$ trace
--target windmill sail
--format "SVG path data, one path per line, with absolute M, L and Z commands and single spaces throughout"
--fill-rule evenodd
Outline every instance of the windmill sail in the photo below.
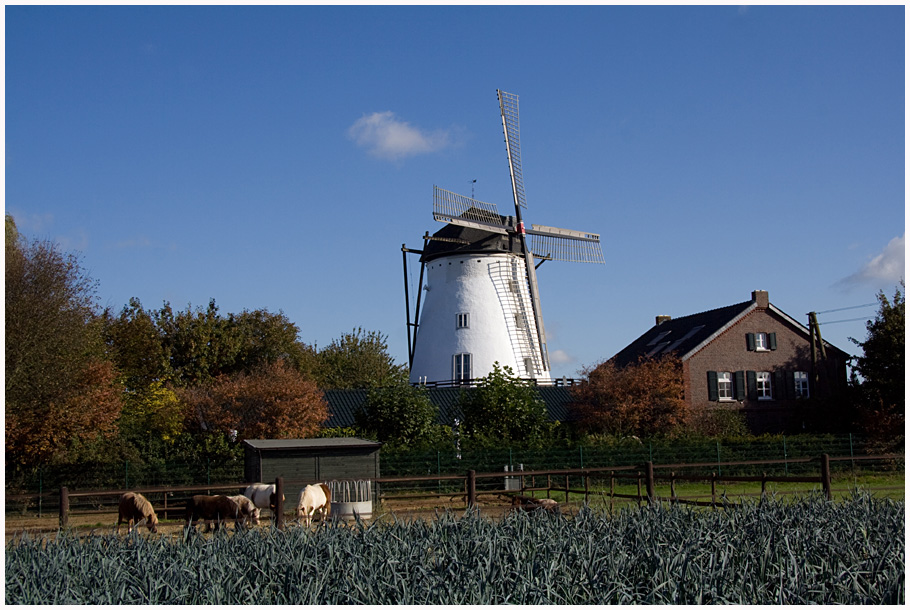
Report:
M 509 226 L 498 212 L 495 204 L 483 202 L 448 191 L 434 186 L 434 219 L 438 221 L 505 234 Z
M 596 234 L 536 225 L 532 225 L 531 229 L 527 231 L 530 243 L 530 247 L 535 257 L 544 259 L 570 262 L 599 263 L 605 263 L 601 248 L 599 235 Z

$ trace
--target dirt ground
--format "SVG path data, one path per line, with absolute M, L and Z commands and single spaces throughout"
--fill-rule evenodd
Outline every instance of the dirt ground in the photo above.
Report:
M 466 510 L 463 503 L 436 498 L 431 500 L 411 500 L 406 503 L 399 502 L 382 503 L 369 519 L 363 519 L 368 523 L 382 519 L 410 520 L 415 519 L 434 519 L 437 513 L 449 510 L 458 516 Z M 40 518 L 36 515 L 5 515 L 5 535 L 6 543 L 25 532 L 32 536 L 52 536 L 57 533 L 59 526 L 59 517 L 56 513 L 44 514 Z M 98 534 L 107 534 L 116 532 L 117 515 L 116 510 L 111 512 L 84 514 L 71 514 L 68 519 L 68 525 L 81 535 Z M 482 496 L 479 500 L 479 508 L 482 515 L 497 519 L 506 514 L 511 508 L 504 498 L 494 497 L 488 498 Z M 158 531 L 160 535 L 178 538 L 182 536 L 183 520 L 170 520 L 159 524 Z M 302 527 L 295 520 L 292 513 L 286 513 L 286 527 Z M 266 528 L 270 526 L 270 520 L 266 515 L 269 511 L 263 511 L 261 522 L 257 527 Z M 564 514 L 575 513 L 576 507 L 560 505 Z M 125 534 L 127 530 L 126 525 L 121 525 L 121 534 Z M 234 525 L 232 521 L 228 526 L 229 531 L 233 531 Z M 141 529 L 143 534 L 147 534 L 148 530 L 144 525 Z M 203 531 L 204 527 L 199 525 L 199 532 Z

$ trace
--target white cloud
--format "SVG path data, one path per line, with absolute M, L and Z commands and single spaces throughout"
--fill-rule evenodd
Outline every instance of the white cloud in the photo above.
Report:
M 445 130 L 438 130 L 430 132 L 414 127 L 408 123 L 399 119 L 390 110 L 363 116 L 348 129 L 348 135 L 360 148 L 365 148 L 370 155 L 387 160 L 396 160 L 411 156 L 433 152 L 449 146 L 451 142 L 451 133 Z
M 576 359 L 563 350 L 560 349 L 549 352 L 549 356 L 551 363 L 556 364 L 570 364 L 576 362 Z
M 879 285 L 883 283 L 896 284 L 905 277 L 905 235 L 890 240 L 881 253 L 874 257 L 859 271 L 841 280 L 838 284 L 845 288 L 849 288 L 858 285 Z

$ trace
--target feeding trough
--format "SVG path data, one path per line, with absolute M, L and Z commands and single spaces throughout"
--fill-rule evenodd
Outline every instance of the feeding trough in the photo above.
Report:
M 334 480 L 327 483 L 332 493 L 331 502 L 331 514 L 347 519 L 353 519 L 357 516 L 363 519 L 372 517 L 372 488 L 370 480 Z

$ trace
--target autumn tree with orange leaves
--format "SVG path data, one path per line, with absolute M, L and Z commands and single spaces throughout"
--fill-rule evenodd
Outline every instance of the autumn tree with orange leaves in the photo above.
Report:
M 654 359 L 641 358 L 637 363 L 622 367 L 609 360 L 583 371 L 585 382 L 572 388 L 572 402 L 570 406 L 580 430 L 587 433 L 604 433 L 619 436 L 649 436 L 673 433 L 685 425 L 689 417 L 689 408 L 684 399 L 684 386 L 681 360 L 673 354 Z
M 63 462 L 71 458 L 75 447 L 83 448 L 97 441 L 114 437 L 117 431 L 116 423 L 121 411 L 121 388 L 116 382 L 116 372 L 105 356 L 95 297 L 95 283 L 82 268 L 76 255 L 62 253 L 57 245 L 49 241 L 27 240 L 20 235 L 12 218 L 7 214 L 5 237 L 5 420 L 7 469 Z
M 244 371 L 228 375 L 221 375 L 209 384 L 199 385 L 181 390 L 179 394 L 187 409 L 187 420 L 195 422 L 199 429 L 205 431 L 218 431 L 231 434 L 235 431 L 238 440 L 250 438 L 304 438 L 314 436 L 328 417 L 328 407 L 322 392 L 314 382 L 308 379 L 291 366 L 280 360 L 262 365 L 248 372 Z

